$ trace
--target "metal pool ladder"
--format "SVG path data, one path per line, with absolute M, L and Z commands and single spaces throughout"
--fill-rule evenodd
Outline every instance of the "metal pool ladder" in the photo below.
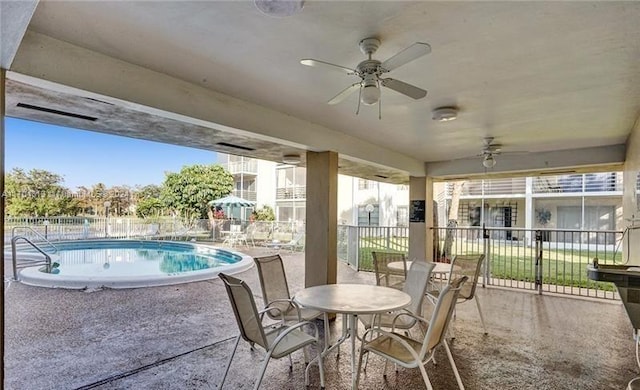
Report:
M 45 265 L 45 272 L 50 273 L 52 269 L 52 263 L 50 254 L 46 252 L 39 246 L 27 237 L 24 235 L 16 235 L 16 230 L 21 229 L 28 230 L 48 244 L 52 248 L 54 253 L 58 251 L 56 246 L 39 233 L 30 227 L 26 226 L 17 226 L 12 229 L 12 237 L 11 244 L 12 254 L 13 276 L 14 280 L 18 280 L 18 274 L 17 272 L 18 268 L 23 268 L 31 266 Z M 30 260 L 26 259 L 18 260 L 17 255 L 17 243 L 19 240 L 23 240 L 37 251 L 44 256 L 44 260 Z

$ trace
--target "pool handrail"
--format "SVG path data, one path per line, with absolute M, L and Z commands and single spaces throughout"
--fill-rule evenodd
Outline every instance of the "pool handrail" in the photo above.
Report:
M 18 281 L 18 275 L 17 271 L 18 265 L 22 265 L 27 263 L 18 264 L 17 257 L 17 249 L 16 244 L 18 240 L 23 240 L 26 242 L 39 252 L 45 257 L 44 263 L 35 260 L 29 261 L 29 265 L 32 266 L 43 264 L 45 265 L 45 272 L 51 273 L 51 259 L 50 255 L 45 252 L 38 246 L 26 237 L 22 236 L 14 236 L 11 241 L 12 255 L 13 274 L 14 280 Z

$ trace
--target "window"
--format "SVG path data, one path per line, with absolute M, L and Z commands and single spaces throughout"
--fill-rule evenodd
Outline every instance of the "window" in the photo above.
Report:
M 363 179 L 358 179 L 358 189 L 361 190 L 366 190 L 373 189 L 377 188 L 377 182 L 369 180 Z
M 358 208 L 358 226 L 379 226 L 379 205 L 373 205 L 373 209 L 370 213 L 366 211 L 366 205 L 359 205 Z
M 398 206 L 397 209 L 397 226 L 401 226 L 404 227 L 408 226 L 409 220 L 409 210 L 408 206 Z

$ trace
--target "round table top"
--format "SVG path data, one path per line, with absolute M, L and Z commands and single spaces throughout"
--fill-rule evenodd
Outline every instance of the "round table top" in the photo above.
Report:
M 303 307 L 326 312 L 352 314 L 370 314 L 387 312 L 397 310 L 405 307 L 409 305 L 411 301 L 411 297 L 403 291 L 387 287 L 374 285 L 352 284 L 331 284 L 329 285 L 322 285 L 306 288 L 295 294 L 294 300 Z
M 451 270 L 451 263 L 434 262 L 435 266 L 431 272 L 432 273 L 449 273 Z M 403 262 L 399 261 L 395 262 L 391 262 L 387 264 L 387 268 L 399 271 L 403 271 L 404 269 Z M 412 261 L 407 261 L 407 271 L 410 269 Z

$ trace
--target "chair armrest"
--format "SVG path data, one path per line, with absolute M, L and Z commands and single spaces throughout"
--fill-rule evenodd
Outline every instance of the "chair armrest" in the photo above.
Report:
M 406 349 L 412 356 L 416 361 L 420 361 L 421 359 L 412 347 L 401 337 L 397 333 L 393 332 L 386 331 L 380 328 L 370 328 L 362 337 L 364 341 L 369 333 L 375 332 L 384 336 L 386 336 L 396 341 Z M 366 349 L 368 343 L 362 344 L 362 348 Z
M 300 310 L 300 306 L 292 299 L 276 299 L 274 300 L 269 302 L 265 307 L 265 309 L 268 309 L 271 305 L 275 303 L 286 302 L 296 310 L 297 318 L 298 316 L 298 321 L 301 321 L 302 319 Z M 279 311 L 282 318 L 284 318 L 284 314 L 286 314 L 279 309 L 274 307 L 269 310 L 273 310 L 275 309 Z
M 284 313 L 280 308 L 276 307 L 270 307 L 271 304 L 275 302 L 274 300 L 274 302 L 270 302 L 265 308 L 257 312 L 260 316 L 261 323 L 264 317 L 264 314 L 273 310 L 277 312 L 280 316 L 280 321 L 283 325 L 285 322 L 284 317 Z
M 312 322 L 308 321 L 302 321 L 304 322 L 299 322 L 293 325 L 288 326 L 285 330 L 278 335 L 271 346 L 268 348 L 271 349 L 277 345 L 290 333 L 299 328 L 305 325 L 311 325 L 315 332 L 315 339 L 319 346 L 319 332 L 316 324 Z
M 399 317 L 403 316 L 407 316 L 411 317 L 417 321 L 422 322 L 428 325 L 429 325 L 429 321 L 408 311 L 404 311 L 394 316 L 392 323 L 392 332 L 396 331 L 395 330 L 396 321 Z

